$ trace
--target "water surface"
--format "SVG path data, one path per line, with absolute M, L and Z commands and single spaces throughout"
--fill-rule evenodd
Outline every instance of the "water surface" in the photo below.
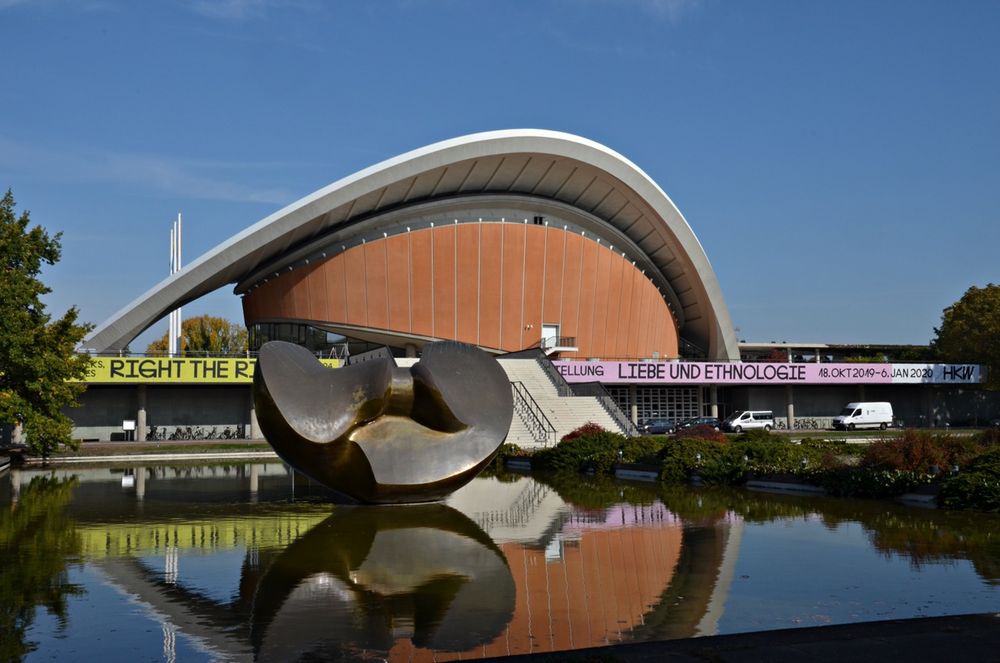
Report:
M 278 464 L 76 468 L 54 471 L 13 471 L 0 479 L 0 659 L 295 660 L 316 656 L 346 660 L 448 660 L 589 647 L 615 643 L 907 617 L 998 611 L 1000 605 L 1000 519 L 992 515 L 921 510 L 880 502 L 780 496 L 742 491 L 640 486 L 595 479 L 544 480 L 512 475 L 479 478 L 443 504 L 382 507 L 336 505 L 324 490 Z

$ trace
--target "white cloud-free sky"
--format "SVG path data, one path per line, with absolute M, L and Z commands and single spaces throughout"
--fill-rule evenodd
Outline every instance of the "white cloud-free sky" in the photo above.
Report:
M 53 292 L 46 301 L 56 314 L 75 304 L 85 320 L 98 323 L 167 276 L 169 228 L 178 211 L 184 213 L 186 262 L 277 209 L 355 170 L 432 142 L 478 131 L 525 127 L 563 130 L 593 139 L 623 153 L 657 181 L 684 213 L 715 267 L 740 339 L 894 343 L 927 343 L 943 310 L 970 286 L 1000 281 L 1000 2 L 945 2 L 650 0 L 193 0 L 144 4 L 118 0 L 0 0 L 0 189 L 10 189 L 35 222 L 62 234 L 63 260 L 43 275 Z M 186 316 L 209 312 L 241 320 L 239 301 L 227 288 L 184 307 Z M 167 329 L 165 319 L 132 346 L 138 350 Z

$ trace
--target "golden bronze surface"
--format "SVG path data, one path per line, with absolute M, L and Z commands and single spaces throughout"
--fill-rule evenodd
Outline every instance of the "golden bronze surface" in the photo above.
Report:
M 356 500 L 373 503 L 420 502 L 438 500 L 471 480 L 490 462 L 507 435 L 514 410 L 509 380 L 497 361 L 474 346 L 453 342 L 442 342 L 426 345 L 421 360 L 409 368 L 398 368 L 392 359 L 381 358 L 337 369 L 325 368 L 307 349 L 285 342 L 268 342 L 261 348 L 255 368 L 253 392 L 258 422 L 268 442 L 289 465 L 326 486 Z

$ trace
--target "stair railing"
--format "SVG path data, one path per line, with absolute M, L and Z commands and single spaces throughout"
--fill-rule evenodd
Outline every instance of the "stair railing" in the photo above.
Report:
M 535 357 L 536 361 L 556 389 L 559 396 L 562 397 L 575 395 L 572 388 L 555 366 L 540 350 Z
M 555 443 L 556 433 L 555 427 L 551 423 L 533 397 L 521 381 L 512 381 L 511 383 L 514 400 L 514 411 L 525 425 L 535 442 L 545 447 Z
M 571 396 L 587 396 L 596 398 L 615 423 L 625 435 L 632 437 L 640 435 L 638 429 L 628 416 L 622 411 L 615 400 L 602 384 L 598 382 L 569 384 L 552 362 L 540 352 L 535 356 L 536 360 L 556 389 L 560 397 Z

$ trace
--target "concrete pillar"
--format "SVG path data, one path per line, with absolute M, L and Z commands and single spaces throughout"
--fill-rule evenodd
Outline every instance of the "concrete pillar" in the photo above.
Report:
M 418 354 L 416 345 L 408 343 L 405 346 L 405 357 L 410 358 L 417 358 Z
M 864 401 L 866 400 L 865 395 L 865 385 L 859 383 L 858 388 L 858 400 L 860 401 Z
M 142 501 L 144 498 L 145 493 L 146 473 L 145 467 L 137 467 L 135 470 L 135 480 L 136 496 L 137 500 Z
M 256 414 L 254 402 L 251 397 L 249 416 L 250 422 L 249 439 L 255 440 L 260 439 L 263 437 L 260 431 Z
M 147 440 L 147 386 L 144 384 L 139 384 L 137 390 L 137 398 L 138 402 L 136 424 L 136 441 L 143 442 Z
M 793 430 L 795 422 L 794 405 L 794 390 L 792 385 L 786 385 L 786 391 L 787 413 L 786 412 L 787 420 L 787 426 L 788 430 Z
M 250 486 L 249 486 L 251 501 L 256 502 L 258 497 L 260 465 L 256 464 L 251 464 L 250 467 Z
M 719 417 L 718 396 L 718 385 L 712 385 L 709 387 L 710 401 L 710 416 L 718 418 Z
M 630 417 L 633 424 L 638 426 L 638 415 L 637 392 L 637 387 L 633 383 L 629 388 Z
M 923 421 L 918 423 L 923 426 L 930 426 L 934 424 L 934 408 L 932 404 L 932 394 L 930 386 L 923 386 Z

